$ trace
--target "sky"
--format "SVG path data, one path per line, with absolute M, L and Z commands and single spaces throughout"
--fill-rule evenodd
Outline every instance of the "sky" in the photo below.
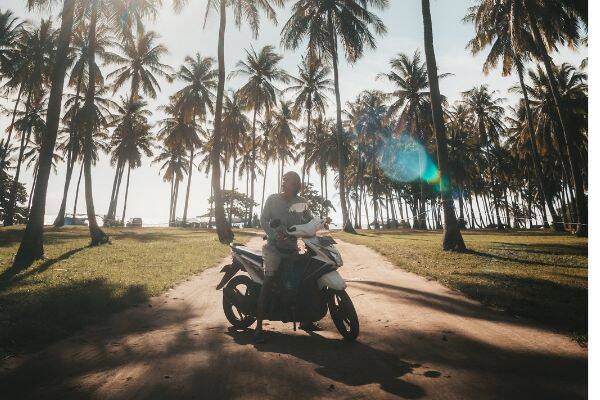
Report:
M 502 77 L 498 69 L 485 76 L 481 70 L 486 53 L 473 56 L 464 47 L 474 33 L 472 25 L 461 22 L 468 8 L 474 2 L 470 0 L 432 0 L 431 6 L 435 49 L 439 71 L 453 75 L 440 81 L 441 92 L 452 102 L 460 99 L 462 92 L 476 85 L 485 84 L 498 91 L 498 95 L 507 99 L 506 104 L 516 103 L 516 96 L 507 90 L 518 82 L 516 77 Z M 352 100 L 365 89 L 393 90 L 385 81 L 375 79 L 378 73 L 387 71 L 390 58 L 399 53 L 410 54 L 423 47 L 423 33 L 420 0 L 390 0 L 390 8 L 378 13 L 388 28 L 388 34 L 377 38 L 377 49 L 367 51 L 362 59 L 353 64 L 342 62 L 340 66 L 340 86 L 342 103 Z M 217 57 L 218 16 L 213 13 L 204 26 L 205 0 L 191 0 L 182 13 L 174 13 L 169 0 L 163 0 L 164 4 L 155 21 L 148 25 L 160 35 L 160 40 L 170 51 L 162 62 L 177 69 L 186 56 L 198 52 L 204 56 Z M 169 184 L 161 179 L 158 166 L 146 158 L 141 168 L 132 171 L 129 197 L 127 207 L 127 217 L 142 217 L 146 223 L 167 224 L 169 209 Z M 253 46 L 256 50 L 267 44 L 274 45 L 284 57 L 280 65 L 292 74 L 296 73 L 302 51 L 284 51 L 279 45 L 281 28 L 289 16 L 289 7 L 278 10 L 278 27 L 263 18 L 259 37 L 255 40 L 247 26 L 239 30 L 230 21 L 226 33 L 225 59 L 228 73 L 234 67 L 236 62 L 245 56 L 245 50 Z M 93 185 L 95 206 L 98 214 L 107 212 L 114 173 L 106 155 L 93 168 Z M 192 178 L 189 216 L 193 217 L 208 212 L 209 179 L 196 170 Z M 57 174 L 50 175 L 46 211 L 48 216 L 55 216 L 60 205 L 66 169 L 60 165 Z M 36 23 L 41 16 L 49 16 L 48 12 L 27 12 L 24 0 L 0 0 L 0 9 L 11 9 L 20 17 Z M 181 87 L 175 82 L 161 81 L 161 90 L 156 99 L 149 100 L 149 108 L 154 111 L 153 120 L 160 119 L 161 115 L 155 108 L 168 103 L 168 97 Z M 552 56 L 556 63 L 569 62 L 578 66 L 587 55 L 587 47 L 578 50 L 562 49 Z M 267 195 L 277 191 L 276 167 L 271 165 L 267 175 Z M 243 83 L 239 78 L 227 82 L 226 89 L 236 89 Z M 0 129 L 4 132 L 10 121 L 6 116 L 0 116 Z M 179 193 L 178 217 L 182 215 L 184 195 Z M 334 205 L 339 201 L 331 179 L 328 193 L 334 193 Z M 24 180 L 26 187 L 30 188 L 32 171 L 27 171 Z M 72 211 L 74 192 L 70 192 L 66 210 Z M 81 194 L 77 213 L 85 211 L 84 199 Z M 107 75 L 115 67 L 107 66 L 102 69 Z M 117 213 L 120 217 L 122 203 L 122 194 Z M 319 182 L 315 174 L 310 181 Z M 299 172 L 298 165 L 289 167 Z M 333 220 L 341 220 L 338 212 Z M 0 100 L 3 105 L 7 105 L 5 98 Z

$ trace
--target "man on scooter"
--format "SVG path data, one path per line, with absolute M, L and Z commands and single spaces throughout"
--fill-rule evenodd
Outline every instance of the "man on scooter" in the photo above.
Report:
M 306 200 L 298 195 L 301 190 L 301 177 L 295 172 L 291 171 L 284 174 L 282 180 L 282 192 L 269 196 L 265 203 L 260 220 L 261 226 L 267 235 L 267 242 L 263 247 L 263 265 L 265 278 L 258 301 L 257 314 L 257 321 L 254 339 L 257 344 L 265 341 L 262 326 L 266 305 L 269 299 L 268 297 L 272 290 L 273 277 L 278 269 L 283 258 L 298 253 L 297 237 L 285 235 L 285 229 L 294 225 L 302 224 L 312 219 Z M 318 325 L 311 323 L 301 323 L 300 328 L 306 330 L 319 330 Z M 276 229 L 271 227 L 271 221 L 280 220 L 280 227 Z

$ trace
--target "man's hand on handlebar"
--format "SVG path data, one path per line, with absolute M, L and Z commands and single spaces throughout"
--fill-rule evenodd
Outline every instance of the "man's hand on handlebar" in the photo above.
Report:
M 278 231 L 276 235 L 276 240 L 281 242 L 286 240 L 287 236 L 284 232 L 280 231 Z

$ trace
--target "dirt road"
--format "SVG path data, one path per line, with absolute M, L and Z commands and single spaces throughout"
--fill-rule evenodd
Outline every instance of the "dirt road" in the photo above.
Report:
M 213 289 L 219 280 L 218 268 L 213 268 L 147 303 L 119 314 L 104 323 L 31 356 L 9 359 L 0 364 L 0 398 L 7 399 L 396 399 L 574 399 L 587 397 L 587 351 L 568 338 L 486 308 L 440 285 L 394 267 L 381 256 L 365 247 L 339 243 L 346 264 L 340 271 L 349 281 L 349 292 L 355 303 L 361 323 L 361 334 L 357 343 L 342 342 L 327 315 L 323 323 L 326 331 L 309 335 L 304 332 L 292 332 L 291 324 L 269 323 L 268 343 L 254 347 L 251 332 L 230 332 L 221 307 L 221 293 Z M 259 246 L 261 241 L 255 240 L 250 245 Z

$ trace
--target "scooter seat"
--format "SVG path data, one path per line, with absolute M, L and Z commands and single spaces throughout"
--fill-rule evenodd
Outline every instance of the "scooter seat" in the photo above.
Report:
M 248 257 L 258 262 L 262 262 L 263 258 L 261 250 L 252 250 L 249 248 L 245 246 L 233 246 L 232 248 L 234 252 Z

